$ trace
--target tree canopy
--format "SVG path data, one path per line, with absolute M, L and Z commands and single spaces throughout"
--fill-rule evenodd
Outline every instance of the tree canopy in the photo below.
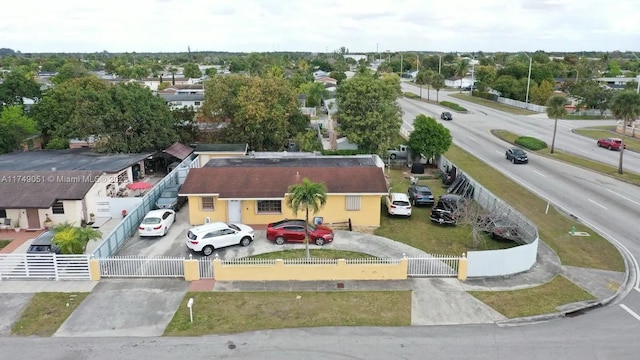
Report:
M 401 123 L 401 111 L 396 101 L 401 95 L 400 81 L 398 76 L 394 74 L 384 74 L 380 77 L 364 73 L 358 73 L 352 78 L 343 82 L 337 91 L 337 112 L 336 116 L 339 123 L 340 132 L 347 136 L 349 140 L 358 145 L 360 149 L 377 154 L 381 154 L 392 145 L 391 140 L 399 131 Z
M 428 117 L 424 114 L 420 114 L 414 119 L 413 124 L 414 129 L 410 134 L 408 144 L 412 152 L 424 155 L 427 159 L 431 159 L 446 152 L 452 144 L 452 137 L 449 130 L 443 125 L 439 123 L 432 117 Z
M 17 105 L 1 107 L 0 110 L 0 153 L 9 152 L 19 149 L 22 142 L 28 136 L 37 133 L 35 121 L 25 115 L 21 106 Z

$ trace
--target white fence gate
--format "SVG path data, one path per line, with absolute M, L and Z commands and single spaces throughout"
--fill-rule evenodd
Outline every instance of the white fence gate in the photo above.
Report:
M 424 257 L 411 257 L 407 258 L 408 262 L 408 277 L 456 277 L 458 274 L 458 268 L 460 257 L 455 257 L 443 255 L 432 255 Z
M 160 277 L 184 277 L 184 258 L 164 257 L 130 256 L 115 256 L 117 257 L 102 258 L 98 259 L 100 264 L 100 273 L 101 277 L 110 278 L 137 278 Z
M 89 255 L 68 255 L 46 254 L 0 254 L 0 280 L 11 279 L 30 279 L 53 280 L 90 280 L 89 259 Z
M 201 279 L 210 279 L 214 278 L 213 263 L 212 259 L 206 258 L 202 258 L 199 260 L 199 274 Z

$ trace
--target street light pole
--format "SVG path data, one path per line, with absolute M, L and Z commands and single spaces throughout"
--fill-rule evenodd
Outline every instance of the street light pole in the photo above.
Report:
M 526 105 L 526 109 L 528 110 L 529 100 L 529 94 L 531 77 L 532 59 L 531 55 L 530 57 L 525 51 L 524 53 L 528 58 L 529 56 L 529 64 L 528 77 L 526 93 L 526 97 L 525 101 Z
M 473 56 L 472 61 L 472 67 L 471 76 L 472 74 L 471 80 L 470 91 L 470 95 L 473 96 L 474 81 L 475 65 L 475 56 Z

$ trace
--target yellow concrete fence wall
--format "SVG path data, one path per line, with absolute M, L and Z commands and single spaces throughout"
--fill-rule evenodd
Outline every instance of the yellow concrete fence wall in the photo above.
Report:
M 337 264 L 291 264 L 285 265 L 283 260 L 276 260 L 274 264 L 238 264 L 224 265 L 221 260 L 215 258 L 213 262 L 215 278 L 218 281 L 310 281 L 357 280 L 407 280 L 408 268 L 408 259 L 401 259 L 398 264 L 351 264 L 347 265 L 344 259 L 337 260 Z

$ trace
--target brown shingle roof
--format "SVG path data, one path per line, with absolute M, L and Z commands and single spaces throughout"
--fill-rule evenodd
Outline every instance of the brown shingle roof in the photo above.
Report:
M 56 200 L 79 200 L 83 198 L 93 185 L 96 179 L 103 172 L 93 171 L 0 171 L 0 208 L 49 208 Z
M 181 160 L 183 160 L 187 158 L 192 152 L 193 154 L 194 149 L 188 146 L 178 142 L 176 142 L 163 151 Z
M 220 198 L 282 198 L 290 185 L 301 182 L 305 177 L 314 182 L 324 183 L 328 193 L 355 194 L 383 194 L 387 192 L 387 187 L 382 168 L 373 166 L 371 167 L 301 167 L 217 167 L 195 168 L 191 169 L 183 186 L 180 193 L 185 195 L 192 194 L 219 194 Z

